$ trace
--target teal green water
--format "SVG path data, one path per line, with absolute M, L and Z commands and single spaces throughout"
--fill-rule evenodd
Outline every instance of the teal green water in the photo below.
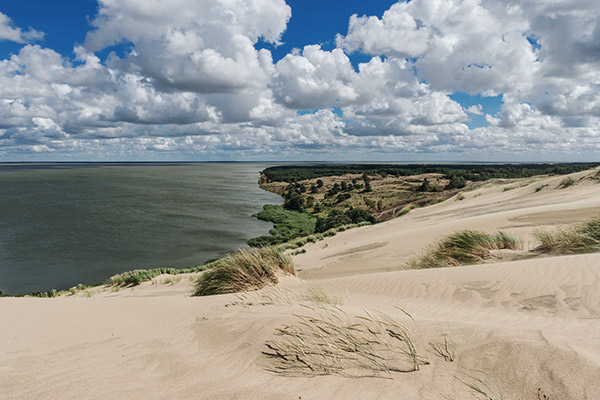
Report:
M 257 188 L 258 173 L 268 165 L 249 163 L 199 163 L 195 164 L 125 164 L 118 165 L 96 164 L 0 165 L 0 291 L 10 294 L 68 288 L 78 283 L 99 283 L 116 273 L 137 268 L 169 267 L 190 267 L 246 246 L 248 238 L 266 234 L 273 225 L 250 217 L 265 204 L 280 204 L 280 197 Z

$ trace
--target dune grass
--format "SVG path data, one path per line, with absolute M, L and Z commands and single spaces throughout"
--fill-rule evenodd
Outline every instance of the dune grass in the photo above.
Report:
M 426 359 L 418 355 L 411 332 L 406 326 L 385 314 L 374 316 L 365 309 L 365 314 L 350 318 L 340 307 L 323 307 L 319 315 L 296 315 L 298 323 L 292 326 L 287 325 L 277 330 L 278 339 L 266 342 L 267 351 L 263 352 L 273 361 L 272 370 L 281 374 L 312 376 L 336 374 L 355 377 L 376 376 L 382 373 L 418 371 L 421 365 L 430 364 Z
M 411 211 L 416 208 L 418 208 L 418 205 L 414 204 L 410 204 L 410 205 L 404 207 L 399 211 L 398 211 L 394 217 L 397 218 L 404 215 L 408 214 Z
M 565 254 L 587 253 L 600 251 L 600 214 L 579 225 L 571 229 L 554 232 L 538 231 L 536 235 L 541 244 L 535 250 L 542 253 Z
M 278 283 L 278 272 L 295 275 L 295 269 L 290 259 L 280 251 L 272 247 L 263 247 L 247 251 L 240 251 L 218 260 L 213 263 L 213 267 L 206 272 L 198 280 L 193 295 L 198 296 L 214 295 L 260 289 L 270 283 Z
M 217 262 L 215 261 L 211 261 L 202 265 L 194 267 L 181 269 L 171 268 L 139 269 L 134 270 L 114 275 L 105 282 L 106 285 L 113 286 L 136 286 L 144 282 L 149 281 L 158 276 L 163 274 L 170 275 L 178 275 L 182 274 L 200 272 L 210 268 Z
M 491 381 L 487 375 L 481 371 L 475 371 L 472 373 L 463 373 L 462 376 L 453 376 L 469 390 L 472 397 L 481 400 L 504 400 L 504 397 L 498 385 Z
M 445 334 L 443 342 L 439 341 L 434 342 L 430 342 L 430 345 L 435 355 L 436 355 L 448 362 L 453 362 L 456 357 L 455 345 L 453 340 L 447 335 Z
M 322 287 L 314 286 L 309 286 L 306 291 L 305 298 L 310 301 L 317 305 L 342 305 L 343 301 L 337 296 L 328 292 L 327 290 Z
M 519 239 L 502 231 L 495 233 L 490 233 L 468 230 L 464 230 L 451 234 L 436 244 L 432 246 L 419 258 L 409 262 L 409 267 L 415 269 L 433 268 L 474 264 L 482 261 L 490 256 L 490 250 L 505 249 L 509 249 L 516 250 L 521 248 L 521 243 Z
M 558 187 L 560 189 L 566 188 L 572 186 L 576 183 L 575 179 L 569 176 L 562 179 L 559 184 Z

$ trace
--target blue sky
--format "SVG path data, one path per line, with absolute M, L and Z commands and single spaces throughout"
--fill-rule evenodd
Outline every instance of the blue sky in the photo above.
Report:
M 595 87 L 600 80 L 598 47 L 600 10 L 584 1 L 562 6 L 548 0 L 519 0 L 510 6 L 499 0 L 485 2 L 458 0 L 366 1 L 324 2 L 312 0 L 234 0 L 226 2 L 203 0 L 157 0 L 151 8 L 142 0 L 23 1 L 0 4 L 0 161 L 46 160 L 300 160 L 477 161 L 596 160 L 599 148 L 600 99 Z

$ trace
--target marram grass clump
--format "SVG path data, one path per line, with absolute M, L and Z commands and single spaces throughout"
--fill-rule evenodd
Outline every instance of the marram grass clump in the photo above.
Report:
M 571 229 L 555 232 L 537 231 L 537 237 L 541 244 L 535 250 L 543 253 L 566 254 L 587 253 L 600 251 L 600 214 L 579 225 Z
M 515 250 L 522 248 L 522 245 L 519 239 L 502 231 L 495 233 L 490 233 L 468 230 L 464 230 L 452 234 L 443 239 L 439 242 L 428 249 L 424 255 L 417 259 L 410 262 L 408 267 L 416 269 L 445 267 L 462 265 L 475 264 L 482 261 L 490 256 L 490 250 L 508 249 Z
M 216 261 L 211 269 L 206 272 L 198 280 L 193 295 L 198 296 L 214 295 L 260 289 L 270 283 L 278 283 L 278 272 L 295 275 L 295 269 L 290 258 L 278 250 L 272 247 L 264 247 L 247 251 L 240 251 Z

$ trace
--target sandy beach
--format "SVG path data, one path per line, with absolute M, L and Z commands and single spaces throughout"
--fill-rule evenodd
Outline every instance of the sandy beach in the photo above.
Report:
M 566 188 L 559 188 L 562 176 L 493 185 L 464 193 L 463 199 L 453 198 L 381 224 L 354 229 L 306 246 L 307 252 L 293 257 L 299 277 L 282 276 L 279 285 L 240 295 L 189 297 L 194 283 L 186 276 L 168 283 L 166 275 L 133 288 L 114 289 L 98 287 L 76 295 L 50 299 L 24 298 L 0 298 L 0 398 L 7 399 L 316 399 L 477 399 L 476 386 L 493 399 L 598 399 L 600 383 L 600 254 L 531 257 L 527 251 L 535 246 L 535 230 L 568 227 L 600 213 L 600 185 L 589 171 L 571 175 L 578 183 Z M 286 340 L 278 329 L 303 328 L 303 318 L 338 316 L 341 325 L 368 314 L 375 316 L 386 315 L 407 327 L 421 362 L 417 371 L 383 371 L 355 368 L 323 375 L 292 362 L 285 369 L 266 344 Z M 509 232 L 525 240 L 525 251 L 498 251 L 482 265 L 407 271 L 406 264 L 437 240 L 460 229 Z M 452 360 L 446 360 L 435 348 L 448 342 Z

